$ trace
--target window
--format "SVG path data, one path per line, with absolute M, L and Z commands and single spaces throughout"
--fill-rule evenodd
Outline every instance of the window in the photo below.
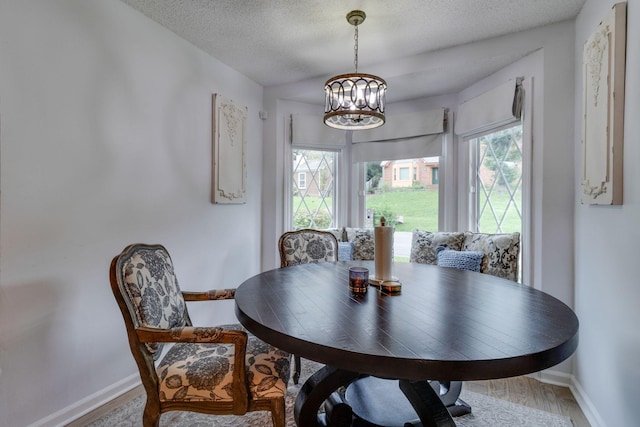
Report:
M 437 167 L 433 167 L 431 168 L 432 176 L 432 184 L 434 184 L 434 185 L 439 183 L 439 168 Z
M 337 152 L 292 148 L 292 175 L 291 214 L 291 229 L 312 228 L 323 229 L 332 227 L 335 223 L 336 166 Z
M 400 179 L 401 181 L 405 181 L 409 180 L 409 167 L 403 167 L 399 168 L 399 173 Z
M 438 168 L 440 157 L 427 157 L 414 159 L 398 160 L 390 160 L 379 162 L 366 162 L 366 207 L 365 211 L 369 221 L 364 220 L 367 227 L 378 226 L 380 222 L 380 217 L 384 216 L 387 221 L 387 225 L 395 227 L 394 246 L 394 261 L 408 262 L 411 243 L 412 230 L 415 228 L 432 231 L 439 231 L 439 184 L 429 181 L 430 175 L 426 173 L 417 176 L 416 169 Z M 416 176 L 416 180 L 410 180 L 411 170 Z M 395 180 L 397 172 L 401 180 Z
M 529 235 L 531 220 L 531 176 L 532 154 L 531 125 L 532 97 L 524 94 L 531 89 L 530 81 L 522 77 L 515 77 L 459 105 L 455 131 L 468 150 L 458 150 L 460 196 L 458 200 L 459 220 L 457 228 L 486 233 L 519 232 L 521 237 L 520 244 L 519 281 L 525 283 L 533 279 L 530 262 L 532 243 Z
M 475 231 L 487 233 L 518 232 L 522 233 L 522 179 L 523 175 L 522 162 L 522 125 L 518 124 L 470 139 L 471 158 L 474 165 L 474 183 L 475 196 L 470 210 L 472 223 L 475 227 Z

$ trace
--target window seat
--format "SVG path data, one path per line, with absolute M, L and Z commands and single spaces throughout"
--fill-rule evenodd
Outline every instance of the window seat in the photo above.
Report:
M 482 252 L 483 256 L 480 265 L 480 272 L 515 281 L 518 280 L 519 271 L 520 233 L 480 233 L 467 231 L 463 232 L 432 232 L 424 230 L 414 229 L 412 235 L 410 262 L 438 265 L 438 257 L 437 250 L 439 246 L 455 251 L 465 251 Z M 374 260 L 375 249 L 373 228 L 362 228 L 341 227 L 322 230 L 333 233 L 338 241 L 338 260 Z M 446 255 L 451 258 L 452 253 Z

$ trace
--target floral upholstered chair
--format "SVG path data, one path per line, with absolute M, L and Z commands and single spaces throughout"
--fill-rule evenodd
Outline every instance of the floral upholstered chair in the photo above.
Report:
M 162 245 L 132 244 L 113 259 L 110 270 L 111 287 L 125 322 L 131 351 L 136 362 L 147 397 L 143 415 L 143 426 L 158 426 L 161 413 L 174 410 L 191 411 L 212 414 L 227 414 L 242 415 L 251 411 L 270 411 L 274 427 L 285 427 L 285 397 L 290 368 L 290 355 L 277 349 L 249 334 L 239 324 L 214 327 L 193 327 L 185 301 L 221 300 L 234 298 L 235 291 L 231 289 L 196 292 L 181 291 L 175 275 L 171 258 Z M 174 343 L 162 358 L 165 343 Z
M 334 234 L 330 232 L 312 229 L 302 229 L 300 230 L 285 232 L 280 238 L 278 244 L 281 262 L 281 267 L 285 267 L 294 265 L 330 261 L 337 261 L 338 249 L 338 242 Z
M 286 232 L 279 238 L 278 246 L 281 260 L 281 267 L 285 267 L 302 264 L 332 261 L 338 261 L 338 241 L 335 235 L 331 232 L 312 229 L 303 229 L 299 230 Z M 301 361 L 300 356 L 294 354 L 294 372 L 292 377 L 294 384 L 298 384 L 301 368 Z

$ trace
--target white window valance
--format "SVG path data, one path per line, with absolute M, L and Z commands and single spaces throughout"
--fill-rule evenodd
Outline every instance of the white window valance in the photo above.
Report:
M 442 142 L 443 134 L 434 134 L 411 138 L 392 140 L 381 142 L 380 141 L 352 144 L 352 162 L 364 162 L 388 160 L 396 160 L 427 157 L 433 157 L 440 156 L 442 151 Z
M 442 136 L 444 131 L 445 109 L 440 108 L 426 111 L 387 115 L 386 125 L 375 129 L 352 132 L 352 162 L 359 162 L 440 156 L 442 151 Z M 323 123 L 321 115 L 305 114 L 292 114 L 291 119 L 291 143 L 298 147 L 314 149 L 335 150 L 344 148 L 347 140 L 347 133 L 342 130 L 338 130 L 328 127 Z
M 440 156 L 442 151 L 442 139 L 444 128 L 445 110 L 441 108 L 426 111 L 405 113 L 394 115 L 388 115 L 384 126 L 375 129 L 353 132 L 352 139 L 352 162 L 359 162 L 389 160 L 397 160 L 411 158 Z
M 463 103 L 458 108 L 458 112 L 455 121 L 455 133 L 459 135 L 470 135 L 478 133 L 510 123 L 521 118 L 522 105 L 524 93 L 522 87 L 522 78 L 509 80 L 509 81 L 501 85 Z
M 291 116 L 291 143 L 296 146 L 313 149 L 335 150 L 344 148 L 346 144 L 346 140 L 345 131 L 331 128 L 323 123 L 322 115 L 302 114 L 295 114 Z

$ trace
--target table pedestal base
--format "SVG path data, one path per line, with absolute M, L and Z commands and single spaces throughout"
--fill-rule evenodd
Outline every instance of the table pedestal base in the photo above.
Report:
M 325 366 L 309 378 L 302 387 L 295 402 L 294 413 L 296 425 L 307 427 L 348 427 L 352 426 L 350 416 L 344 416 L 353 410 L 356 421 L 353 426 L 409 427 L 413 426 L 434 427 L 456 427 L 452 417 L 469 413 L 472 409 L 458 398 L 461 388 L 461 382 L 439 382 L 396 380 L 385 380 L 335 368 L 330 366 Z M 331 408 L 335 408 L 338 403 L 328 398 L 338 389 L 347 386 L 346 399 L 345 407 L 334 411 L 336 417 L 329 413 L 318 415 L 320 407 L 329 399 Z
M 454 417 L 470 413 L 472 409 L 458 397 L 461 390 L 461 382 L 446 382 L 440 383 L 436 381 L 409 381 L 387 380 L 374 377 L 366 377 L 353 382 L 346 390 L 346 400 L 351 407 L 356 418 L 363 421 L 357 425 L 365 427 L 374 427 L 441 426 L 456 425 L 448 423 L 448 414 Z M 426 424 L 418 419 L 418 413 L 424 413 L 426 418 L 435 421 Z
M 333 424 L 324 417 L 319 417 L 318 412 L 320 408 L 333 392 L 361 377 L 358 373 L 342 370 L 326 365 L 315 373 L 304 383 L 299 392 L 294 405 L 294 417 L 297 426 L 312 427 L 324 427 L 328 426 L 335 427 L 350 427 L 350 423 L 338 424 Z

